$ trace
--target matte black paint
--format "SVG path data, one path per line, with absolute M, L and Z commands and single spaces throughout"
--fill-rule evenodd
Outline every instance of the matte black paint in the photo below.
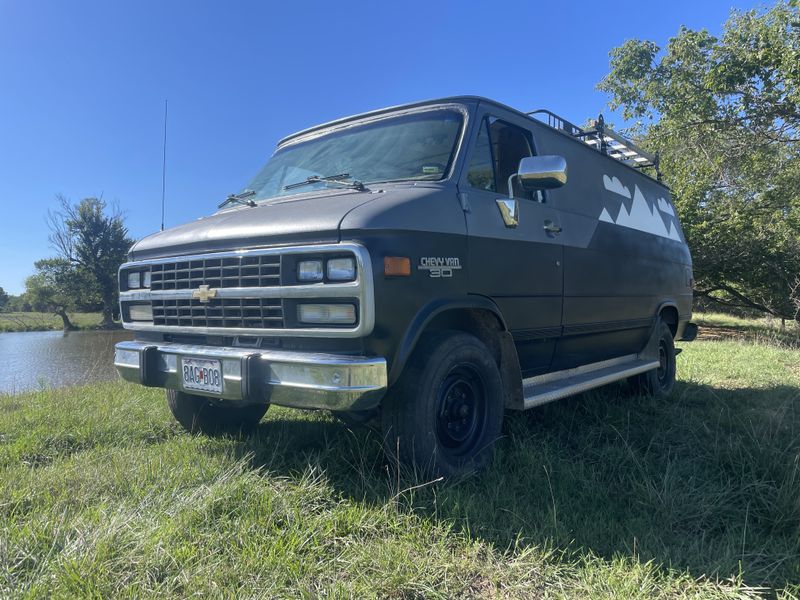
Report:
M 267 201 L 255 208 L 239 207 L 147 237 L 132 248 L 132 259 L 138 259 L 221 250 L 347 240 L 363 244 L 370 252 L 375 285 L 375 330 L 358 345 L 363 354 L 386 356 L 390 370 L 390 384 L 396 380 L 426 325 L 442 311 L 474 308 L 493 313 L 512 335 L 524 376 L 570 367 L 642 350 L 660 308 L 673 305 L 679 313 L 678 337 L 691 316 L 691 258 L 686 244 L 598 220 L 602 208 L 623 201 L 604 190 L 603 175 L 618 177 L 632 187 L 637 185 L 648 198 L 670 196 L 667 187 L 570 137 L 505 106 L 482 98 L 462 97 L 412 105 L 459 103 L 466 108 L 465 133 L 450 178 L 441 182 L 404 182 L 370 185 L 370 191 L 325 190 Z M 495 201 L 501 195 L 469 188 L 465 172 L 480 120 L 488 114 L 529 130 L 537 154 L 556 154 L 566 157 L 569 173 L 565 187 L 547 192 L 545 203 L 519 197 L 520 225 L 514 229 L 505 227 Z M 421 257 L 456 257 L 463 267 L 448 278 L 434 278 L 419 268 Z M 354 344 L 335 339 L 305 340 L 286 338 L 275 341 L 285 347 L 352 351 Z M 405 256 L 411 259 L 412 272 L 410 277 L 385 277 L 382 270 L 385 256 Z M 345 125 L 355 117 L 300 133 L 307 134 Z M 543 225 L 547 220 L 563 228 L 560 236 L 545 232 Z M 280 143 L 292 143 L 293 135 Z

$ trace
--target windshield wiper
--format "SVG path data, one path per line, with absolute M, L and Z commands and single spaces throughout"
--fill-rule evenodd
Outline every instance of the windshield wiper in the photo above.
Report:
M 235 203 L 254 207 L 258 205 L 254 201 L 249 199 L 250 197 L 255 195 L 257 193 L 252 190 L 246 190 L 238 194 L 230 194 L 223 202 L 218 205 L 218 208 L 222 208 L 228 204 Z
M 308 177 L 304 180 L 283 186 L 283 190 L 288 190 L 320 182 L 328 183 L 350 188 L 356 189 L 360 191 L 367 191 L 364 185 L 360 180 L 351 179 L 349 173 L 342 173 L 337 175 L 323 176 L 313 175 Z

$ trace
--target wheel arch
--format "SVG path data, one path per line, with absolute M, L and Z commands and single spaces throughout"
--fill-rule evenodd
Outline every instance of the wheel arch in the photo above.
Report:
M 449 329 L 461 331 L 474 335 L 487 346 L 498 364 L 505 389 L 505 402 L 508 407 L 522 402 L 522 380 L 516 348 L 499 307 L 489 298 L 476 296 L 437 299 L 424 306 L 416 315 L 407 329 L 396 353 L 390 369 L 388 380 L 390 386 L 398 380 L 420 339 L 424 334 L 436 331 Z
M 677 305 L 674 301 L 668 300 L 661 303 L 658 308 L 657 317 L 668 325 L 674 338 L 677 334 L 679 319 L 679 313 Z

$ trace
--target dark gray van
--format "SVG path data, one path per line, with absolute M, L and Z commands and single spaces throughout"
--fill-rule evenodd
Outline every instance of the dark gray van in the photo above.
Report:
M 691 258 L 667 188 L 645 172 L 657 172 L 657 160 L 602 124 L 583 130 L 547 111 L 525 114 L 481 97 L 455 97 L 385 109 L 324 124 L 285 138 L 265 166 L 241 193 L 228 197 L 214 215 L 146 237 L 134 245 L 120 272 L 120 303 L 125 328 L 135 331 L 135 340 L 116 345 L 115 364 L 124 379 L 165 389 L 175 418 L 187 429 L 212 433 L 255 426 L 271 404 L 330 411 L 349 422 L 379 423 L 387 450 L 406 462 L 445 476 L 487 464 L 506 409 L 522 410 L 626 378 L 642 393 L 669 395 L 675 379 L 675 339 L 692 340 L 697 330 L 690 321 L 693 280 Z

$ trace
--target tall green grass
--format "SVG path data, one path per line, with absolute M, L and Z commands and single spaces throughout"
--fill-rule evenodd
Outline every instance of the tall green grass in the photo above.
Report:
M 743 598 L 766 594 L 792 598 L 800 592 L 800 351 L 739 342 L 688 343 L 679 358 L 679 384 L 668 402 L 632 396 L 622 384 L 523 413 L 509 413 L 494 463 L 486 473 L 454 481 L 432 482 L 385 463 L 378 435 L 366 430 L 351 430 L 322 413 L 304 413 L 272 407 L 254 436 L 216 439 L 186 434 L 172 421 L 160 391 L 117 383 L 0 397 L 0 597 L 123 597 L 160 596 L 258 597 L 521 598 Z

